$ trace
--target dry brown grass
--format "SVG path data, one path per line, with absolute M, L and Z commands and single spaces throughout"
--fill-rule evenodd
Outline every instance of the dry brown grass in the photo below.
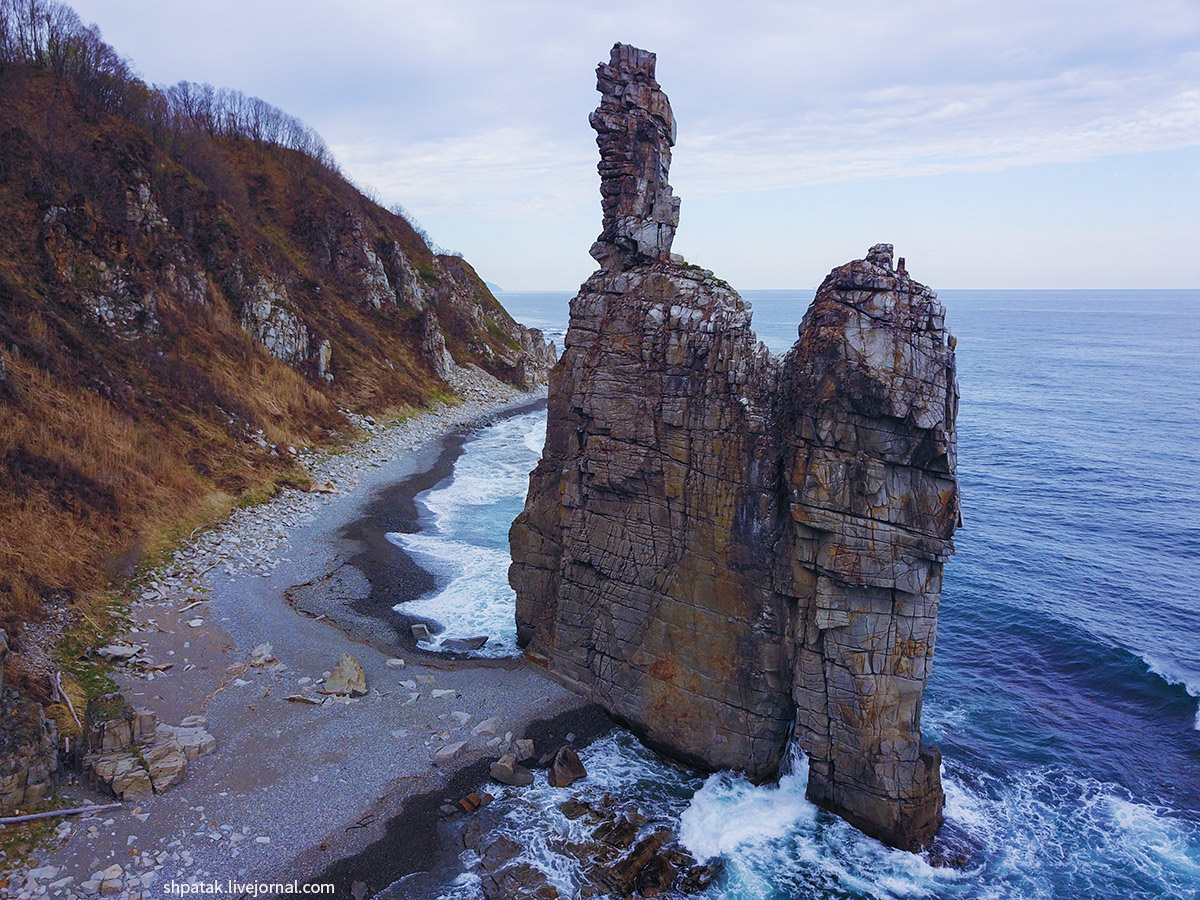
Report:
M 440 397 L 442 388 L 421 351 L 422 313 L 404 302 L 376 309 L 361 300 L 364 244 L 386 256 L 398 251 L 432 279 L 438 315 L 454 351 L 467 360 L 470 341 L 505 349 L 476 325 L 475 306 L 453 302 L 434 274 L 435 256 L 408 223 L 360 195 L 347 181 L 299 153 L 236 139 L 193 140 L 184 150 L 158 139 L 138 121 L 100 110 L 85 112 L 71 88 L 45 71 L 0 70 L 0 354 L 5 374 L 0 379 L 0 622 L 20 650 L 22 624 L 66 603 L 77 612 L 79 630 L 66 637 L 72 682 L 86 693 L 102 684 L 101 674 L 71 665 L 110 622 L 88 623 L 89 604 L 105 601 L 106 586 L 157 560 L 196 528 L 220 519 L 238 503 L 253 502 L 306 477 L 282 455 L 273 455 L 254 441 L 255 432 L 281 448 L 330 443 L 347 427 L 338 406 L 381 415 L 406 415 Z M 272 357 L 242 326 L 247 290 L 264 277 L 286 284 L 289 310 L 314 336 L 332 344 L 334 383 L 319 379 L 311 360 L 292 367 Z M 99 322 L 84 291 L 95 290 L 99 266 L 120 276 L 131 298 L 155 297 L 156 322 L 135 334 Z M 145 179 L 170 227 L 144 229 L 130 223 L 126 188 Z M 190 270 L 206 289 L 201 300 L 178 288 L 173 274 Z M 480 300 L 487 317 L 497 312 Z
M 282 462 L 198 415 L 168 426 L 152 421 L 136 421 L 103 396 L 66 386 L 21 358 L 7 359 L 8 378 L 20 385 L 21 404 L 0 404 L 0 480 L 6 487 L 0 497 L 0 626 L 15 634 L 27 618 L 36 615 L 46 594 L 57 593 L 76 598 L 148 557 L 154 559 L 196 529 L 226 516 L 242 493 L 271 494 L 281 483 L 302 481 L 303 475 Z M 329 401 L 282 364 L 257 360 L 240 378 L 215 379 L 219 390 L 241 391 L 241 403 L 255 412 L 268 439 L 283 446 L 310 442 L 313 430 L 296 425 L 311 420 L 312 410 L 336 414 Z M 210 470 L 209 477 L 200 475 L 189 459 Z M 232 482 L 234 490 L 222 489 L 222 482 Z

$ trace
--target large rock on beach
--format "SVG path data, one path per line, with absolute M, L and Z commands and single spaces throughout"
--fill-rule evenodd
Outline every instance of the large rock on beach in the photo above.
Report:
M 364 670 L 360 662 L 348 654 L 343 654 L 325 682 L 324 689 L 326 693 L 352 697 L 365 696 L 368 692 Z
M 500 783 L 512 786 L 527 786 L 533 783 L 533 773 L 518 764 L 513 754 L 505 754 L 490 766 L 490 776 Z
M 751 329 L 751 308 L 726 282 L 670 253 L 679 207 L 666 180 L 676 123 L 654 75 L 655 55 L 619 44 L 597 72 L 601 103 L 591 120 L 598 136 L 605 227 L 591 253 L 602 264 L 573 299 L 565 349 L 551 376 L 546 444 L 523 511 L 510 530 L 518 639 L 565 683 L 602 705 L 651 745 L 699 767 L 738 769 L 757 781 L 775 778 L 795 741 L 809 759 L 808 797 L 886 843 L 913 850 L 927 846 L 942 821 L 940 754 L 920 740 L 921 699 L 933 658 L 942 573 L 960 517 L 954 437 L 958 397 L 952 339 L 935 293 L 912 279 L 886 243 L 829 272 L 800 324 L 798 342 L 782 357 L 769 353 Z
M 160 724 L 155 714 L 148 710 L 134 710 L 120 693 L 91 698 L 85 722 L 86 752 L 83 759 L 83 770 L 93 781 L 108 788 L 120 799 L 130 799 L 163 792 L 184 780 L 188 764 L 216 750 L 216 739 L 204 728 L 208 721 L 201 716 L 188 716 L 177 726 Z

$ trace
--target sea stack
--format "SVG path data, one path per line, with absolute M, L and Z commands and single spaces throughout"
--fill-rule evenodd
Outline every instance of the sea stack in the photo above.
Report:
M 952 342 L 936 295 L 893 264 L 890 244 L 830 272 L 800 324 L 798 342 L 782 358 L 771 354 L 752 332 L 750 307 L 724 281 L 670 253 L 680 207 L 667 181 L 675 124 L 668 100 L 655 80 L 655 55 L 620 43 L 597 72 L 601 103 L 591 118 L 599 146 L 604 229 L 590 253 L 601 265 L 573 300 L 565 350 L 551 374 L 546 447 L 510 536 L 519 641 L 560 679 L 607 708 L 651 746 L 697 766 L 738 769 L 757 781 L 772 779 L 798 744 L 809 761 L 809 798 L 890 845 L 914 851 L 928 845 L 942 821 L 940 753 L 920 741 L 921 698 L 933 658 L 942 573 L 959 517 L 954 425 L 958 398 Z

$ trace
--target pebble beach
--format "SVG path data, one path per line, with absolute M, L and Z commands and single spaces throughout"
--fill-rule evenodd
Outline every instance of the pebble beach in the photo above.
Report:
M 222 524 L 192 537 L 160 570 L 144 575 L 132 590 L 125 632 L 113 646 L 130 655 L 117 666 L 121 690 L 136 709 L 152 711 L 160 723 L 185 723 L 211 733 L 216 748 L 189 763 L 183 783 L 96 814 L 68 817 L 20 870 L 7 871 L 5 894 L 19 899 L 110 896 L 133 900 L 176 893 L 175 887 L 314 880 L 396 832 L 407 808 L 413 835 L 435 828 L 439 809 L 477 786 L 488 764 L 524 737 L 532 724 L 575 715 L 583 703 L 522 659 L 470 659 L 420 650 L 393 602 L 429 586 L 429 577 L 391 545 L 373 548 L 369 535 L 394 526 L 374 520 L 442 475 L 470 430 L 544 399 L 544 392 L 520 393 L 476 372 L 462 374 L 457 389 L 466 399 L 385 427 L 369 419 L 355 420 L 365 436 L 337 454 L 300 451 L 314 489 L 285 491 L 265 504 L 238 510 Z M 366 692 L 334 693 L 332 675 L 345 655 L 361 666 Z M 60 788 L 62 806 L 113 801 L 78 778 Z M 422 865 L 399 849 L 369 889 L 377 890 Z

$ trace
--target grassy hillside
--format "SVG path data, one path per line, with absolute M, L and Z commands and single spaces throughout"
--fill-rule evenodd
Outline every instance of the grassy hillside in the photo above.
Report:
M 10 673 L 26 691 L 39 692 L 36 675 L 20 670 L 23 623 L 67 609 L 186 527 L 207 520 L 237 500 L 302 477 L 288 449 L 319 443 L 348 427 L 341 410 L 385 414 L 417 408 L 448 394 L 447 365 L 475 364 L 513 384 L 529 384 L 546 365 L 540 336 L 515 324 L 465 261 L 435 254 L 409 222 L 363 196 L 339 174 L 313 132 L 258 100 L 187 84 L 159 91 L 139 82 L 115 53 L 54 3 L 0 0 L 0 626 L 16 637 Z M 57 11 L 57 37 L 48 20 L 17 21 L 28 9 Z

